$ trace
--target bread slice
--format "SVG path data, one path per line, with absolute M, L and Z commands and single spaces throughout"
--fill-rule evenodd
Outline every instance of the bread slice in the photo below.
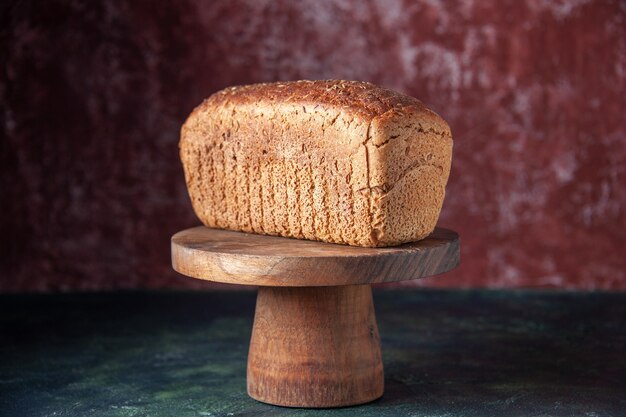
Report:
M 390 246 L 424 238 L 433 231 L 441 209 L 451 165 L 452 143 L 450 128 L 445 121 L 414 98 L 364 82 L 334 80 L 330 81 L 301 81 L 260 84 L 227 88 L 212 95 L 192 112 L 181 129 L 180 154 L 191 201 L 198 218 L 209 227 L 369 247 Z

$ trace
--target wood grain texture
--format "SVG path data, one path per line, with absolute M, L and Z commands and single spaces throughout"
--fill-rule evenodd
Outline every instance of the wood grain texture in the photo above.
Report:
M 175 270 L 190 277 L 225 283 L 266 286 L 283 286 L 287 287 L 349 285 L 409 280 L 446 272 L 456 267 L 460 260 L 460 245 L 458 233 L 440 227 L 424 240 L 388 248 L 362 248 L 318 242 L 244 233 L 200 227 L 196 227 L 176 233 L 171 239 L 172 263 Z
M 383 394 L 384 383 L 379 336 L 372 299 L 371 287 L 367 284 L 341 287 L 275 288 L 261 287 L 258 293 L 255 317 L 248 359 L 247 384 L 249 395 L 260 401 L 281 406 L 326 408 L 360 404 L 379 398 Z
M 229 283 L 259 285 L 255 317 L 248 358 L 247 387 L 250 396 L 260 401 L 281 406 L 320 408 L 361 404 L 379 398 L 385 389 L 379 337 L 369 283 L 418 278 L 447 271 L 459 264 L 459 237 L 457 232 L 438 228 L 427 238 L 421 241 L 390 248 L 365 248 L 200 227 L 183 230 L 172 237 L 172 263 L 175 270 L 191 277 Z

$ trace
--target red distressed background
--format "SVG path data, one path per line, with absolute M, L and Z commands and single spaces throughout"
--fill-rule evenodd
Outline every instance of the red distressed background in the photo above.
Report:
M 458 230 L 462 237 L 462 267 L 445 276 L 419 282 L 413 285 L 517 287 L 532 286 L 626 289 L 626 145 L 626 7 L 624 2 L 574 0 L 478 1 L 168 1 L 73 1 L 3 2 L 0 8 L 1 179 L 0 291 L 201 286 L 200 282 L 178 276 L 169 267 L 169 236 L 196 223 L 187 196 L 177 153 L 178 128 L 192 108 L 211 93 L 228 85 L 274 80 L 343 78 L 372 81 L 418 97 L 450 122 L 455 140 L 453 168 L 440 224 Z

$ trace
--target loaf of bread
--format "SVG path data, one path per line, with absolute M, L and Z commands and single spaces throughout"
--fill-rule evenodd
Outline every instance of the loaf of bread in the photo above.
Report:
M 191 201 L 198 218 L 209 227 L 369 247 L 391 246 L 424 238 L 433 231 L 441 209 L 451 165 L 452 139 L 448 123 L 416 99 L 369 83 L 349 81 L 296 81 L 232 87 L 213 94 L 192 112 L 181 129 L 180 154 Z

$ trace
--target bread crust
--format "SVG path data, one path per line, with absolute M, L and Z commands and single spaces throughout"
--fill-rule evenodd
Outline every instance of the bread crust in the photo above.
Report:
M 227 88 L 212 95 L 193 111 L 181 129 L 180 154 L 193 207 L 199 219 L 208 227 L 220 228 L 361 246 L 390 246 L 424 238 L 434 229 L 444 199 L 452 155 L 452 139 L 449 124 L 416 99 L 369 83 L 353 81 L 330 80 L 269 83 Z

